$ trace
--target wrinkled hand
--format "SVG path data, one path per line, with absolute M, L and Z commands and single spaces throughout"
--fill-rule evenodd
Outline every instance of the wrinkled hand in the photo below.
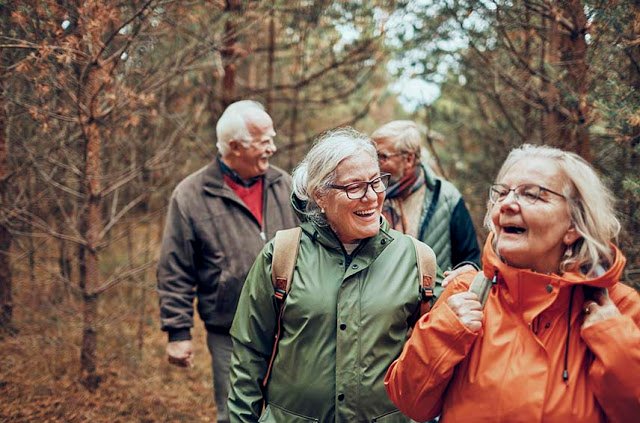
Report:
M 473 265 L 466 264 L 454 270 L 443 271 L 445 277 L 443 280 L 441 285 L 444 288 L 454 279 L 461 274 L 467 272 L 477 270 Z
M 582 328 L 586 328 L 600 321 L 621 315 L 620 311 L 610 298 L 606 289 L 601 289 L 594 292 L 593 299 L 589 299 L 584 302 L 583 309 L 585 316 Z
M 187 367 L 191 368 L 194 364 L 194 354 L 192 342 L 191 340 L 184 340 L 182 341 L 175 341 L 167 343 L 166 351 L 168 360 L 171 364 L 182 367 Z
M 447 300 L 448 305 L 461 321 L 466 328 L 475 333 L 479 332 L 482 328 L 482 319 L 483 317 L 482 306 L 476 294 L 472 292 L 461 292 L 450 296 Z

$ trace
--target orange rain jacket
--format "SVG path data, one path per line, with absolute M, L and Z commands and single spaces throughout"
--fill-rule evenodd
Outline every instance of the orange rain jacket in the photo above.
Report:
M 455 293 L 467 290 L 474 275 L 472 271 L 461 275 L 449 285 L 432 310 L 418 321 L 400 356 L 389 368 L 384 382 L 388 395 L 403 413 L 421 422 L 440 415 L 443 422 L 481 421 L 502 422 L 640 422 L 640 297 L 635 290 L 618 282 L 626 260 L 616 247 L 614 265 L 598 278 L 587 280 L 582 274 L 572 273 L 546 275 L 511 267 L 502 262 L 493 251 L 490 236 L 484 248 L 483 265 L 486 278 L 497 277 L 484 310 L 483 329 L 479 335 L 466 329 L 447 304 L 447 298 Z M 622 315 L 601 321 L 583 330 L 583 304 L 586 285 L 606 288 Z M 563 381 L 563 373 L 566 368 L 569 378 Z

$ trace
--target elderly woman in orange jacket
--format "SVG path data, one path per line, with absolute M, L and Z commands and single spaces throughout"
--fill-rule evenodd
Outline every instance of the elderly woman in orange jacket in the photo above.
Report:
M 431 312 L 420 319 L 400 356 L 387 371 L 385 385 L 389 396 L 402 412 L 416 420 L 427 420 L 441 414 L 443 421 L 540 422 L 569 422 L 640 421 L 640 297 L 635 290 L 619 282 L 625 263 L 624 255 L 610 242 L 621 228 L 614 214 L 612 197 L 589 164 L 575 154 L 549 147 L 525 145 L 510 152 L 491 190 L 485 222 L 491 232 L 484 248 L 483 273 L 493 284 L 484 309 L 476 295 L 467 291 L 474 276 L 472 272 L 462 273 L 451 282 Z

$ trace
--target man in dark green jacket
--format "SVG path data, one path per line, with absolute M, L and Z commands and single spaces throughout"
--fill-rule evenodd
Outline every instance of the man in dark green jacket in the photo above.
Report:
M 229 365 L 231 350 L 230 328 L 244 281 L 251 266 L 262 247 L 278 230 L 296 226 L 297 219 L 290 205 L 291 179 L 284 171 L 269 165 L 269 159 L 276 151 L 272 121 L 260 104 L 250 101 L 241 101 L 228 106 L 216 126 L 219 155 L 210 164 L 184 179 L 175 189 L 170 201 L 157 273 L 162 330 L 168 333 L 167 355 L 170 363 L 188 368 L 194 362 L 190 330 L 193 325 L 193 301 L 197 297 L 199 314 L 207 330 L 207 343 L 211 353 L 218 422 L 229 422 L 226 404 L 229 387 Z

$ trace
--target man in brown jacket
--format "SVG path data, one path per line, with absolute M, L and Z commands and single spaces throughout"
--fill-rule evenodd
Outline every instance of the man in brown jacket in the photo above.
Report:
M 245 100 L 231 104 L 223 113 L 216 126 L 218 155 L 210 164 L 185 178 L 175 189 L 170 201 L 157 273 L 162 330 L 168 333 L 167 353 L 169 362 L 182 367 L 191 367 L 194 358 L 190 329 L 193 325 L 193 301 L 197 296 L 198 312 L 207 330 L 207 344 L 212 357 L 214 396 L 217 408 L 218 422 L 229 422 L 226 404 L 229 387 L 229 367 L 232 344 L 229 332 L 244 281 L 256 257 L 266 242 L 279 230 L 295 226 L 298 222 L 290 205 L 291 179 L 285 172 L 269 164 L 269 159 L 276 151 L 273 138 L 275 134 L 271 118 L 259 103 Z

